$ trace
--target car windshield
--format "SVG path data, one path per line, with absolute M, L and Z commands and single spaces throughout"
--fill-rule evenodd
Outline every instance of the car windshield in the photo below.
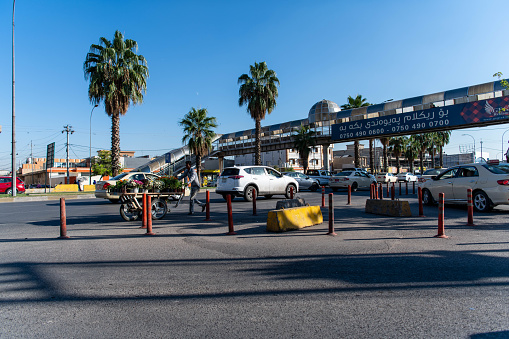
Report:
M 130 173 L 122 173 L 112 178 L 111 180 L 119 180 L 123 178 L 128 174 Z
M 306 173 L 309 175 L 311 175 L 318 176 L 319 174 L 320 173 L 316 170 L 310 170 Z
M 426 170 L 423 174 L 424 175 L 437 175 L 441 173 L 442 171 L 439 169 L 428 169 L 430 170 Z
M 221 175 L 222 176 L 227 176 L 238 175 L 239 173 L 239 169 L 237 168 L 227 168 L 225 169 L 224 169 Z
M 493 165 L 488 164 L 484 164 L 483 166 L 491 172 L 495 174 L 509 174 L 509 164 L 499 164 L 497 165 L 493 164 Z
M 353 173 L 351 171 L 349 172 L 340 172 L 335 175 L 336 176 L 349 176 Z

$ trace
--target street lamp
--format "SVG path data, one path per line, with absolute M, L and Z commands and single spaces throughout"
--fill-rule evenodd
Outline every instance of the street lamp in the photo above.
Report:
M 503 161 L 504 151 L 504 136 L 507 131 L 509 131 L 509 129 L 507 129 L 502 135 L 502 145 L 501 149 L 502 153 L 502 159 Z
M 472 135 L 468 134 L 462 134 L 462 136 L 469 136 L 473 139 L 474 143 L 474 161 L 475 163 L 476 156 L 475 143 L 475 139 Z
M 92 115 L 93 111 L 97 106 L 98 108 L 98 104 L 97 104 L 92 108 L 90 116 L 90 139 L 89 156 L 89 160 L 90 164 L 89 169 L 89 184 L 90 186 L 92 184 L 91 179 L 92 173 L 91 166 L 92 168 L 91 151 L 91 139 L 92 141 L 91 134 Z

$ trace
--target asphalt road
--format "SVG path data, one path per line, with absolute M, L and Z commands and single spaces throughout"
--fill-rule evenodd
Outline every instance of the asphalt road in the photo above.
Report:
M 229 236 L 225 201 L 215 193 L 211 194 L 211 221 L 204 221 L 204 214 L 187 215 L 187 201 L 161 220 L 152 222 L 156 236 L 145 236 L 140 221 L 124 222 L 119 215 L 119 206 L 100 199 L 67 200 L 68 241 L 59 239 L 59 201 L 19 202 L 0 204 L 0 338 L 186 338 L 509 338 L 509 256 L 508 207 L 501 207 L 490 213 L 474 215 L 475 227 L 466 226 L 466 207 L 446 207 L 445 229 L 448 239 L 433 238 L 437 231 L 437 207 L 424 207 L 425 217 L 394 218 L 363 213 L 368 191 L 354 193 L 351 206 L 347 206 L 345 191 L 334 194 L 336 237 L 327 236 L 327 209 L 323 207 L 324 223 L 297 231 L 274 234 L 265 232 L 267 212 L 275 208 L 277 197 L 257 201 L 258 216 L 252 216 L 252 204 L 235 199 L 233 203 L 233 218 L 237 235 Z M 311 205 L 321 205 L 321 192 L 298 193 Z M 413 215 L 419 214 L 415 196 L 401 196 L 410 201 Z

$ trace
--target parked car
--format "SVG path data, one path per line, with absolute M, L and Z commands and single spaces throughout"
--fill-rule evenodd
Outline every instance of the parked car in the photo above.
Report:
M 254 192 L 256 192 L 256 196 L 263 196 L 270 199 L 273 195 L 284 195 L 289 199 L 291 195 L 290 191 L 293 187 L 294 194 L 298 192 L 299 186 L 298 182 L 293 178 L 283 175 L 271 167 L 263 166 L 234 166 L 225 168 L 218 178 L 217 183 L 216 193 L 221 194 L 225 200 L 228 193 L 234 198 L 238 196 L 243 196 L 245 201 L 252 201 Z
M 0 193 L 4 193 L 7 194 L 12 195 L 13 190 L 12 189 L 12 177 L 8 176 L 0 176 Z M 24 193 L 25 191 L 25 184 L 20 178 L 16 177 L 16 192 L 20 193 Z
M 307 175 L 312 178 L 317 180 L 318 181 L 320 186 L 325 186 L 329 184 L 329 179 L 331 175 L 331 172 L 327 170 L 322 170 L 310 169 L 307 171 Z
M 418 177 L 418 181 L 420 186 L 422 187 L 422 183 L 426 182 L 427 180 L 431 180 L 432 177 L 440 174 L 446 170 L 447 169 L 442 168 L 439 168 L 435 169 L 429 169 L 423 172 L 423 175 L 419 176 Z
M 447 203 L 462 204 L 467 204 L 467 189 L 473 189 L 473 207 L 478 211 L 483 212 L 491 210 L 494 206 L 502 204 L 509 205 L 509 164 L 505 163 L 491 162 L 487 163 L 476 163 L 457 166 L 448 169 L 430 180 L 425 181 L 422 185 L 422 199 L 424 204 L 431 205 L 438 201 L 439 193 L 444 193 L 444 201 Z
M 411 173 L 405 172 L 406 173 L 401 173 L 397 174 L 397 181 L 400 182 L 416 182 L 417 180 L 417 176 Z
M 137 180 L 141 181 L 146 179 L 150 179 L 152 180 L 158 178 L 159 176 L 151 173 L 139 172 L 126 172 L 118 175 L 108 180 L 102 180 L 96 183 L 95 188 L 95 197 L 100 198 L 109 199 L 113 203 L 118 203 L 120 198 L 120 192 L 108 192 L 108 186 L 113 185 L 119 180 Z
M 357 171 L 351 170 L 353 171 L 343 171 L 333 175 L 329 181 L 329 185 L 334 192 L 341 188 L 348 188 L 348 185 L 350 185 L 352 191 L 356 191 L 359 188 L 369 188 L 372 183 L 375 184 L 377 183 L 376 179 L 372 178 L 368 173 Z
M 318 180 L 315 179 L 310 177 L 309 176 L 299 172 L 284 172 L 281 174 L 294 178 L 299 184 L 299 190 L 308 189 L 314 192 L 314 191 L 318 190 L 319 186 L 320 186 Z
M 393 183 L 397 182 L 398 178 L 394 174 L 390 173 L 383 172 L 377 174 L 376 177 L 377 182 L 386 183 Z

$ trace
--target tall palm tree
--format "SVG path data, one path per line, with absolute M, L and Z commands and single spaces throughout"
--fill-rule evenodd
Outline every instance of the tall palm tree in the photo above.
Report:
M 315 132 L 311 130 L 309 126 L 301 126 L 297 131 L 297 132 L 294 136 L 294 146 L 298 153 L 303 167 L 304 173 L 307 172 L 309 156 L 311 150 L 310 147 L 316 146 L 316 142 L 314 136 Z
M 250 66 L 250 76 L 247 74 L 242 74 L 238 79 L 238 84 L 241 84 L 239 91 L 239 106 L 247 105 L 247 110 L 252 118 L 255 122 L 256 133 L 255 140 L 255 165 L 261 165 L 261 122 L 265 117 L 266 113 L 271 113 L 275 107 L 278 94 L 277 86 L 279 85 L 279 80 L 273 70 L 269 70 L 265 62 L 256 63 Z
M 418 145 L 419 156 L 420 166 L 420 172 L 422 175 L 424 168 L 424 156 L 427 149 L 429 148 L 433 141 L 430 133 L 419 133 L 421 134 L 417 134 L 413 135 L 415 141 Z
M 415 137 L 415 135 L 413 135 L 408 138 L 408 141 L 404 154 L 409 164 L 410 172 L 414 173 L 414 162 L 417 157 L 419 153 L 419 146 L 418 142 Z
M 388 172 L 388 149 L 389 139 L 391 138 L 385 137 L 379 139 L 383 146 L 383 172 Z
M 340 107 L 343 109 L 350 109 L 363 107 L 371 105 L 372 104 L 368 103 L 366 98 L 362 98 L 362 97 L 363 96 L 358 94 L 354 99 L 352 96 L 348 96 L 347 101 L 348 102 Z M 359 141 L 355 139 L 354 144 L 354 163 L 356 168 L 360 167 L 360 160 Z
M 120 31 L 116 31 L 112 42 L 101 36 L 99 45 L 92 44 L 83 66 L 86 80 L 90 80 L 88 91 L 89 100 L 93 104 L 104 102 L 105 111 L 112 120 L 112 137 L 111 142 L 112 173 L 115 177 L 120 170 L 120 141 L 119 130 L 120 116 L 126 114 L 130 105 L 141 104 L 143 100 L 143 95 L 146 91 L 146 81 L 149 75 L 147 63 L 144 57 L 136 54 L 138 47 L 137 41 L 126 39 Z
M 201 181 L 201 162 L 202 158 L 212 147 L 212 143 L 215 133 L 212 129 L 217 127 L 216 121 L 216 117 L 207 117 L 207 109 L 199 109 L 197 110 L 193 107 L 178 124 L 183 127 L 184 135 L 181 142 L 188 144 L 189 148 L 196 157 L 196 168 L 198 177 Z
M 405 150 L 408 143 L 408 138 L 404 136 L 396 136 L 398 137 L 393 137 L 389 139 L 389 148 L 392 153 L 396 158 L 397 173 L 399 174 L 400 172 L 400 158 L 403 154 Z
M 439 148 L 439 162 L 440 168 L 443 168 L 443 147 L 449 143 L 450 139 L 451 131 L 438 131 L 440 132 L 435 132 L 436 134 L 436 144 Z

